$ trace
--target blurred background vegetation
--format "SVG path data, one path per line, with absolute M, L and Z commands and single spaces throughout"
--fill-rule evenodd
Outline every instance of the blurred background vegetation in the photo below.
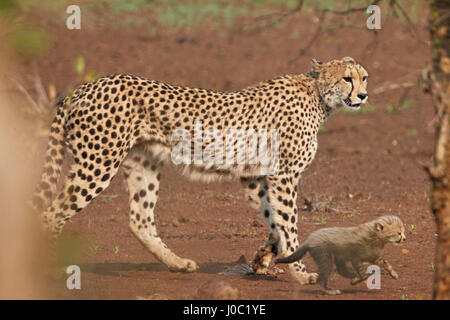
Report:
M 372 1 L 362 0 L 324 0 L 320 1 L 284 0 L 195 0 L 178 1 L 174 0 L 81 0 L 76 3 L 81 7 L 82 21 L 82 30 L 108 29 L 112 30 L 143 30 L 150 36 L 161 37 L 175 35 L 180 32 L 196 32 L 195 30 L 213 30 L 219 37 L 254 31 L 260 32 L 269 29 L 284 29 L 290 22 L 289 15 L 301 10 L 302 16 L 312 16 L 314 23 L 322 24 L 325 29 L 332 30 L 336 29 L 336 22 L 318 21 L 318 17 L 323 10 L 334 11 L 343 11 L 353 8 L 365 8 Z M 21 74 L 20 78 L 10 79 L 27 102 L 26 112 L 40 116 L 45 110 L 45 105 L 53 103 L 58 94 L 64 94 L 72 90 L 74 85 L 80 82 L 94 80 L 102 75 L 93 65 L 89 65 L 83 55 L 75 53 L 70 63 L 76 76 L 68 87 L 63 89 L 54 83 L 43 83 L 35 64 L 55 48 L 54 28 L 64 28 L 67 17 L 66 8 L 74 2 L 70 0 L 1 0 L 0 5 L 0 17 L 4 42 L 4 51 L 9 53 L 11 57 L 20 63 L 25 64 L 29 70 L 29 74 Z M 378 3 L 389 8 L 392 16 L 402 24 L 415 23 L 425 18 L 421 13 L 421 2 L 417 0 L 397 0 L 398 7 L 388 0 Z M 344 18 L 338 27 L 346 29 L 365 29 L 364 23 L 358 26 Z M 305 34 L 305 30 L 294 28 L 289 31 L 289 38 L 301 40 Z M 399 31 L 395 36 L 400 39 L 406 36 Z M 180 43 L 187 39 L 179 38 Z M 387 107 L 388 111 L 397 108 Z
M 90 15 L 101 15 L 103 19 L 110 22 L 112 27 L 120 28 L 147 25 L 151 31 L 155 24 L 159 26 L 171 30 L 182 27 L 197 28 L 205 26 L 219 28 L 232 28 L 242 18 L 249 19 L 277 12 L 293 10 L 301 3 L 304 14 L 310 14 L 322 9 L 333 10 L 345 10 L 352 8 L 367 7 L 370 1 L 358 0 L 324 0 L 320 1 L 278 0 L 188 0 L 184 1 L 170 0 L 82 0 L 77 2 L 87 17 L 84 21 L 91 20 Z M 45 12 L 47 21 L 66 21 L 65 9 L 74 2 L 67 0 L 3 0 L 1 11 L 16 15 L 25 15 L 31 12 Z M 420 10 L 420 0 L 397 0 L 399 4 L 403 6 L 412 20 L 417 21 Z M 399 19 L 405 19 L 398 12 Z M 250 28 L 257 26 L 251 24 Z

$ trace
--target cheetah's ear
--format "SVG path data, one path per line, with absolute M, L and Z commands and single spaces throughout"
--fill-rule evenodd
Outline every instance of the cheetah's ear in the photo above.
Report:
M 378 222 L 376 224 L 375 222 L 375 227 L 377 231 L 382 231 L 384 229 L 384 225 L 382 223 Z
M 313 68 L 313 70 L 317 70 L 320 69 L 320 68 L 322 64 L 322 62 L 315 59 L 311 59 L 311 63 Z
M 351 57 L 347 56 L 347 57 L 342 58 L 342 61 L 346 63 L 353 63 L 353 64 L 357 62 Z

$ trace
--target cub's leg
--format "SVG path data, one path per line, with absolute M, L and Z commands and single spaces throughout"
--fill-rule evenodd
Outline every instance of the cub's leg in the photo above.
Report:
M 366 266 L 365 264 L 358 261 L 352 261 L 352 264 L 357 274 L 354 278 L 351 279 L 351 284 L 354 285 L 359 283 L 367 279 L 369 276 L 366 272 Z
M 296 192 L 291 176 L 285 176 L 270 176 L 263 178 L 258 183 L 248 180 L 246 185 L 244 185 L 253 207 L 258 210 L 260 215 L 269 227 L 269 236 L 267 241 L 256 253 L 252 265 L 254 272 L 258 274 L 263 274 L 267 273 L 269 264 L 273 257 L 279 254 L 286 256 L 292 254 L 298 247 L 297 219 Z M 312 273 L 307 273 L 306 268 L 301 260 L 297 262 L 289 264 L 289 268 L 295 279 L 302 284 L 315 283 L 318 274 Z
M 388 261 L 382 258 L 381 258 L 375 263 L 378 265 L 394 279 L 398 279 L 399 277 L 398 273 L 395 271 Z
M 341 294 L 341 290 L 330 289 L 327 283 L 330 275 L 332 271 L 333 263 L 333 259 L 331 254 L 320 248 L 311 248 L 310 253 L 316 263 L 318 267 L 319 276 L 316 282 L 322 286 L 325 293 L 331 295 L 337 295 Z
M 356 273 L 347 267 L 349 266 L 346 265 L 346 261 L 345 261 L 338 259 L 335 258 L 335 262 L 337 271 L 343 277 L 352 279 L 352 278 L 356 277 Z
M 155 206 L 157 201 L 162 163 L 151 155 L 151 153 L 145 153 L 142 149 L 134 148 L 125 160 L 123 166 L 128 185 L 130 197 L 130 217 L 129 226 L 132 232 L 140 241 L 156 258 L 167 266 L 171 271 L 192 272 L 198 269 L 198 265 L 192 260 L 181 258 L 174 254 L 162 241 L 157 233 L 154 212 Z

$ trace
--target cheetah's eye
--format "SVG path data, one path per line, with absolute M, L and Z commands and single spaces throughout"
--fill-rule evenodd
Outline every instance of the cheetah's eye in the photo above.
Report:
M 350 77 L 344 77 L 343 80 L 350 83 L 352 82 L 352 78 Z
M 364 76 L 362 80 L 365 81 L 367 80 L 367 76 Z

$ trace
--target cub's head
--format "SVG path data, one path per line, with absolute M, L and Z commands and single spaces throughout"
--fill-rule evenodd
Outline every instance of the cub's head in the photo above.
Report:
M 314 59 L 312 61 L 312 73 L 316 79 L 317 88 L 321 97 L 331 112 L 340 106 L 355 110 L 359 109 L 361 104 L 366 103 L 368 99 L 367 84 L 368 73 L 361 65 L 357 64 L 353 58 L 349 57 L 345 57 L 339 60 L 333 60 L 326 63 L 321 63 Z
M 373 221 L 375 231 L 378 237 L 386 242 L 390 242 L 396 244 L 400 244 L 406 240 L 405 233 L 405 229 L 403 224 L 401 220 L 396 216 L 383 216 Z

